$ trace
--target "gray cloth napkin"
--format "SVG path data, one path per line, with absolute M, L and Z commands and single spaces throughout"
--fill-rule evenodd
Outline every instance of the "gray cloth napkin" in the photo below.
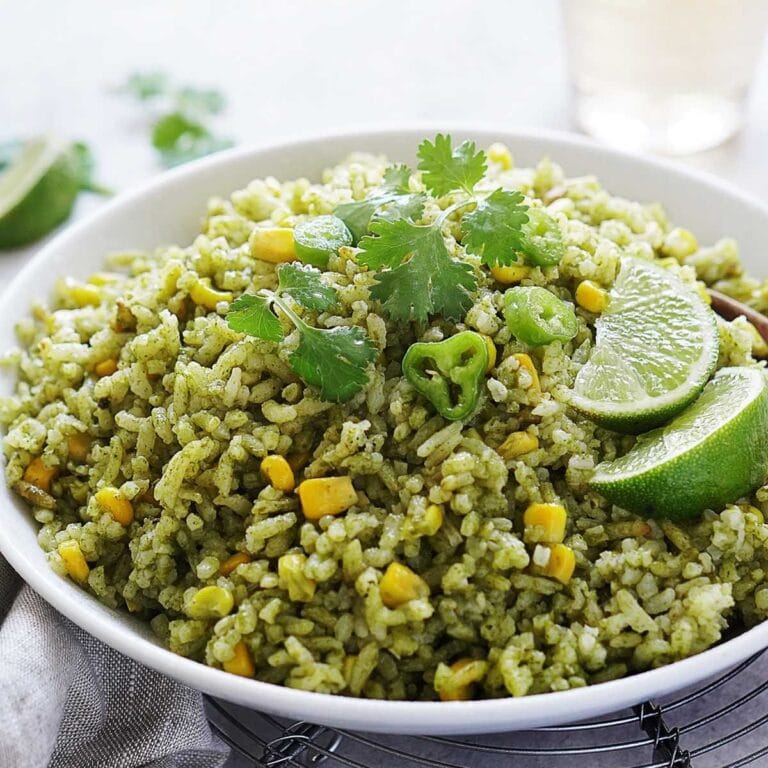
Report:
M 213 735 L 206 719 L 200 694 L 117 653 L 69 622 L 28 587 L 0 555 L 0 768 L 181 768 L 220 768 L 227 758 L 228 748 Z

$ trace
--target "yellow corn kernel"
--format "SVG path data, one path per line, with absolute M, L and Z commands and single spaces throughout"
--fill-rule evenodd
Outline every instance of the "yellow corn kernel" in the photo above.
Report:
M 389 565 L 382 578 L 379 585 L 381 599 L 385 606 L 392 609 L 396 608 L 412 600 L 427 597 L 429 593 L 429 587 L 423 579 L 408 567 L 394 561 Z
M 303 481 L 298 487 L 298 492 L 303 514 L 308 520 L 318 520 L 326 515 L 337 515 L 347 510 L 357 502 L 357 494 L 353 486 L 351 478 L 347 476 L 339 477 L 315 478 Z
M 74 303 L 81 307 L 89 306 L 99 306 L 101 299 L 101 295 L 99 290 L 96 286 L 91 285 L 68 278 L 65 281 L 66 294 L 71 298 Z
M 280 455 L 269 455 L 262 460 L 260 467 L 262 472 L 267 479 L 270 485 L 276 489 L 287 493 L 293 491 L 295 484 L 294 472 L 286 458 Z
M 680 261 L 693 254 L 698 250 L 698 243 L 696 237 L 689 230 L 678 227 L 671 230 L 666 236 L 662 245 L 661 250 L 664 255 L 672 257 Z
M 232 674 L 251 678 L 255 676 L 255 666 L 250 652 L 247 646 L 243 641 L 239 641 L 233 648 L 234 655 L 230 660 L 222 663 L 223 669 Z
M 511 170 L 513 163 L 513 159 L 510 151 L 507 146 L 500 142 L 495 142 L 489 146 L 487 153 L 488 159 L 493 162 L 497 163 L 501 166 L 502 170 Z
M 272 263 L 290 262 L 297 259 L 294 243 L 294 233 L 292 229 L 279 227 L 261 228 L 257 227 L 252 232 L 249 239 L 249 245 L 254 258 Z
M 232 594 L 229 590 L 217 585 L 209 585 L 197 590 L 191 597 L 186 600 L 185 612 L 188 617 L 195 619 L 205 619 L 222 618 L 230 613 L 234 605 L 234 599 Z
M 561 543 L 556 543 L 551 548 L 549 561 L 543 570 L 545 575 L 552 577 L 564 584 L 569 582 L 575 569 L 575 558 L 574 551 L 569 547 Z
M 98 378 L 102 378 L 114 374 L 118 369 L 118 361 L 114 358 L 108 358 L 94 365 L 94 372 Z
M 562 542 L 564 538 L 567 518 L 567 513 L 563 505 L 551 503 L 533 503 L 526 508 L 523 517 L 523 522 L 526 529 L 537 529 L 525 531 L 530 535 L 526 538 L 531 541 L 550 543 Z
M 96 492 L 95 497 L 97 502 L 113 519 L 124 527 L 128 527 L 134 521 L 134 511 L 131 503 L 117 488 L 110 486 L 106 486 Z
M 584 280 L 578 286 L 575 293 L 575 299 L 578 305 L 590 312 L 598 314 L 604 311 L 608 304 L 609 297 L 607 291 L 599 286 L 591 280 Z
M 90 437 L 82 433 L 75 433 L 68 437 L 67 442 L 69 457 L 75 461 L 82 462 L 87 458 L 91 443 Z
M 521 282 L 524 278 L 528 276 L 530 272 L 530 268 L 524 265 L 518 264 L 514 264 L 507 266 L 495 266 L 490 269 L 492 275 L 497 282 L 504 284 L 516 284 Z
M 96 286 L 103 286 L 113 284 L 120 281 L 124 276 L 118 273 L 104 271 L 100 271 L 92 274 L 87 278 L 87 282 Z
M 509 435 L 497 449 L 497 451 L 504 459 L 513 459 L 528 453 L 538 448 L 539 444 L 538 438 L 534 435 L 526 431 L 517 431 Z
M 242 552 L 238 552 L 226 558 L 220 565 L 219 572 L 222 576 L 227 576 L 231 573 L 238 567 L 243 564 L 251 562 L 251 557 L 247 554 Z
M 742 504 L 744 505 L 739 505 L 740 509 L 746 514 L 751 514 L 757 518 L 758 523 L 763 524 L 765 521 L 764 515 L 760 509 L 752 505 L 746 504 Z
M 442 506 L 437 504 L 431 504 L 427 506 L 424 515 L 424 533 L 429 536 L 435 535 L 442 526 L 444 519 L 444 512 Z
M 297 602 L 309 602 L 313 599 L 316 588 L 316 582 L 305 575 L 304 570 L 307 560 L 306 555 L 299 553 L 288 553 L 281 556 L 278 561 L 278 576 L 280 588 L 287 590 L 290 600 Z
M 518 362 L 520 367 L 525 369 L 530 375 L 532 379 L 531 385 L 528 389 L 540 392 L 541 388 L 538 372 L 530 356 L 524 353 L 518 353 L 513 355 L 513 358 Z
M 207 280 L 200 280 L 191 287 L 189 293 L 190 297 L 194 303 L 209 310 L 215 310 L 218 304 L 222 302 L 231 302 L 233 298 L 232 292 L 227 291 L 221 291 L 213 288 Z
M 442 686 L 439 692 L 441 701 L 464 701 L 472 698 L 472 685 L 484 677 L 487 670 L 487 661 L 469 658 L 461 658 L 449 666 L 448 685 Z
M 71 579 L 79 584 L 85 584 L 89 575 L 90 569 L 81 550 L 78 542 L 74 540 L 69 540 L 63 542 L 58 545 L 57 550 L 65 566 L 67 573 Z
M 486 373 L 490 372 L 495 366 L 497 358 L 497 349 L 491 337 L 485 334 L 480 334 L 485 342 L 488 354 L 488 362 L 486 366 Z
M 48 467 L 41 457 L 34 457 L 25 469 L 23 476 L 24 481 L 39 488 L 47 493 L 50 493 L 51 484 L 58 474 L 58 467 Z

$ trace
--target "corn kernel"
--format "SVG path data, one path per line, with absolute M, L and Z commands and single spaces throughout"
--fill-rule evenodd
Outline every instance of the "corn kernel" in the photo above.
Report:
M 279 227 L 261 228 L 257 227 L 252 232 L 249 239 L 249 245 L 254 258 L 272 263 L 292 262 L 297 259 L 294 243 L 294 233 L 292 229 Z
M 98 503 L 113 519 L 124 527 L 128 527 L 134 521 L 134 513 L 132 504 L 117 488 L 110 486 L 106 486 L 96 492 L 95 498 Z
M 90 285 L 68 278 L 64 281 L 65 283 L 66 293 L 72 300 L 76 304 L 80 307 L 91 306 L 99 306 L 101 299 L 101 294 L 99 290 L 96 286 Z
M 569 582 L 575 569 L 575 558 L 574 551 L 569 547 L 561 543 L 557 543 L 552 546 L 549 561 L 544 570 L 545 575 L 552 577 L 564 584 Z
M 518 362 L 520 367 L 524 368 L 530 375 L 532 379 L 532 383 L 529 389 L 535 392 L 541 392 L 541 387 L 538 372 L 530 356 L 524 353 L 518 353 L 513 355 L 513 358 Z
M 533 503 L 526 508 L 523 517 L 523 522 L 526 529 L 527 539 L 531 541 L 550 543 L 562 542 L 565 536 L 567 513 L 563 505 L 551 503 Z
M 243 564 L 251 562 L 251 558 L 248 554 L 241 552 L 237 552 L 227 558 L 220 564 L 219 573 L 224 576 L 227 576 L 231 573 L 238 567 Z
M 25 469 L 23 476 L 24 481 L 39 488 L 47 493 L 50 493 L 51 484 L 58 474 L 58 467 L 48 467 L 41 457 L 34 457 Z
M 231 302 L 233 298 L 232 292 L 226 291 L 221 291 L 213 288 L 207 280 L 200 280 L 190 287 L 189 295 L 194 303 L 209 310 L 215 310 L 218 304 L 222 302 Z
M 511 153 L 507 146 L 500 142 L 495 142 L 489 146 L 487 153 L 488 159 L 493 162 L 497 163 L 501 166 L 502 170 L 510 170 L 513 165 L 513 161 Z
M 118 369 L 118 361 L 114 358 L 108 358 L 108 359 L 101 361 L 94 366 L 94 372 L 98 378 L 102 378 L 114 374 Z
M 255 666 L 250 652 L 245 642 L 239 641 L 233 648 L 234 655 L 230 660 L 222 663 L 222 668 L 229 673 L 245 677 L 255 677 Z
M 450 674 L 448 678 L 449 684 L 439 690 L 440 700 L 445 701 L 462 701 L 469 700 L 472 696 L 472 685 L 484 677 L 487 670 L 487 662 L 478 659 L 462 658 L 450 665 Z
M 609 299 L 608 292 L 590 280 L 584 280 L 578 286 L 575 293 L 575 299 L 578 305 L 590 312 L 598 314 L 604 311 L 608 304 Z
M 394 609 L 412 600 L 427 597 L 429 593 L 429 587 L 423 579 L 408 567 L 398 563 L 394 562 L 389 565 L 380 582 L 379 586 L 382 602 L 386 607 Z
M 100 271 L 92 274 L 87 278 L 87 282 L 96 286 L 103 286 L 113 284 L 120 281 L 124 276 L 118 273 L 104 271 Z
M 313 599 L 316 588 L 316 582 L 305 576 L 304 570 L 307 560 L 306 556 L 300 553 L 288 553 L 281 556 L 278 561 L 278 575 L 280 588 L 287 590 L 290 600 L 296 602 L 309 602 Z
M 435 535 L 442 526 L 444 519 L 444 512 L 441 505 L 431 504 L 427 506 L 424 515 L 424 535 L 431 536 Z
M 497 350 L 492 338 L 485 334 L 480 334 L 484 341 L 487 349 L 488 357 L 488 362 L 486 366 L 486 373 L 490 372 L 495 366 L 497 358 Z
M 492 275 L 497 282 L 510 285 L 520 283 L 524 278 L 528 276 L 530 272 L 530 268 L 524 265 L 517 264 L 513 264 L 508 266 L 495 266 L 490 269 Z
M 497 449 L 497 451 L 504 459 L 513 459 L 531 452 L 539 447 L 538 437 L 526 431 L 517 431 L 509 435 Z
M 260 466 L 261 470 L 271 486 L 286 493 L 293 491 L 295 484 L 294 472 L 285 457 L 278 455 L 269 455 L 263 459 Z
M 73 581 L 83 585 L 87 581 L 90 571 L 89 567 L 81 550 L 78 542 L 74 540 L 69 540 L 63 542 L 58 545 L 57 550 L 65 566 L 67 573 Z
M 763 513 L 760 509 L 752 505 L 744 504 L 745 505 L 740 505 L 740 509 L 746 514 L 747 513 L 752 515 L 756 517 L 759 524 L 763 524 L 765 520 Z
M 234 605 L 234 599 L 232 594 L 229 590 L 217 585 L 209 585 L 198 590 L 186 601 L 185 612 L 188 617 L 195 619 L 205 619 L 222 618 L 230 613 Z
M 298 487 L 298 492 L 303 514 L 308 520 L 318 520 L 326 515 L 339 515 L 357 503 L 357 494 L 353 486 L 351 478 L 347 476 L 339 477 L 315 478 L 303 481 Z
M 680 261 L 693 254 L 698 250 L 698 243 L 696 237 L 689 230 L 677 227 L 671 230 L 666 236 L 661 248 L 662 253 L 667 256 L 673 257 Z
M 78 462 L 83 462 L 87 457 L 91 443 L 90 437 L 82 433 L 76 433 L 69 436 L 67 440 L 68 452 L 71 459 Z

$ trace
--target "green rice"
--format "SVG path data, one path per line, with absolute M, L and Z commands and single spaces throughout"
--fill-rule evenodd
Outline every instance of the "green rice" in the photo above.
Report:
M 200 234 L 191 245 L 113 256 L 109 269 L 87 285 L 62 280 L 50 309 L 40 304 L 19 328 L 20 349 L 8 355 L 19 374 L 15 395 L 0 401 L 7 482 L 17 488 L 30 461 L 37 456 L 58 472 L 47 498 L 31 496 L 31 512 L 40 525 L 39 542 L 56 572 L 67 573 L 57 547 L 76 540 L 91 569 L 84 587 L 105 604 L 143 618 L 172 651 L 220 668 L 244 641 L 259 679 L 306 690 L 377 698 L 429 700 L 456 690 L 470 679 L 476 697 L 516 696 L 583 686 L 685 658 L 720 641 L 727 629 L 751 625 L 767 617 L 768 489 L 684 525 L 640 519 L 601 500 L 586 484 L 596 463 L 627 449 L 633 439 L 602 430 L 567 407 L 564 396 L 593 343 L 593 316 L 578 309 L 579 334 L 571 341 L 528 350 L 511 336 L 500 316 L 503 290 L 455 240 L 448 246 L 476 269 L 481 290 L 462 324 L 436 318 L 425 327 L 391 324 L 368 294 L 375 278 L 358 265 L 354 247 L 331 258 L 325 279 L 338 290 L 339 308 L 313 317 L 319 328 L 354 324 L 365 329 L 381 353 L 364 390 L 344 405 L 329 403 L 298 379 L 276 346 L 229 330 L 224 300 L 211 311 L 190 301 L 189 292 L 203 279 L 234 295 L 276 285 L 275 265 L 253 259 L 247 241 L 255 223 L 268 220 L 285 227 L 367 195 L 381 182 L 386 159 L 359 154 L 325 173 L 322 182 L 257 180 L 227 199 L 212 199 Z M 702 281 L 766 311 L 768 286 L 744 275 L 733 240 L 700 249 L 688 233 L 672 228 L 661 208 L 612 197 L 593 177 L 569 178 L 548 159 L 532 169 L 512 168 L 506 148 L 493 146 L 486 186 L 516 188 L 557 218 L 568 248 L 559 266 L 532 269 L 524 284 L 547 286 L 568 301 L 583 278 L 610 286 L 622 254 L 660 260 L 687 282 Z M 466 328 L 491 336 L 500 354 L 485 383 L 481 408 L 469 422 L 447 422 L 401 377 L 400 360 L 411 342 L 439 340 Z M 305 521 L 296 496 L 268 486 L 258 467 L 269 454 L 307 458 L 297 479 L 349 475 L 358 493 L 358 503 L 341 516 Z M 533 502 L 561 502 L 569 512 L 565 543 L 576 555 L 576 572 L 566 585 L 537 573 L 531 562 L 535 545 L 524 536 L 521 513 Z M 430 593 L 392 610 L 383 604 L 379 584 L 389 563 L 405 563 L 428 583 Z M 754 331 L 744 319 L 721 322 L 721 366 L 753 364 Z M 235 606 L 224 618 L 194 618 L 195 595 L 210 584 L 230 591 Z M 116 486 L 132 503 L 136 519 L 125 529 L 93 497 L 101 487 Z M 505 460 L 496 450 L 510 433 L 525 429 L 538 438 L 538 448 L 516 459 Z M 87 459 L 74 461 L 67 444 L 78 433 L 91 439 Z M 530 353 L 539 373 L 540 391 L 513 354 Z M 235 551 L 252 558 L 224 577 L 218 568 Z M 440 504 L 445 520 L 436 532 L 427 519 L 427 508 Z M 98 378 L 93 367 L 109 358 L 119 361 L 115 373 Z M 300 554 L 291 569 L 278 573 L 278 559 L 286 553 Z M 460 658 L 478 661 L 464 677 L 451 665 Z M 423 219 L 431 222 L 441 210 L 430 197 Z

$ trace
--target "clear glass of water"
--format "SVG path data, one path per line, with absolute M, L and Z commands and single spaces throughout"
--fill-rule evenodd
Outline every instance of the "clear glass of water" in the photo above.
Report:
M 562 0 L 571 76 L 576 92 L 576 118 L 581 128 L 601 141 L 627 149 L 656 151 L 667 154 L 688 154 L 718 145 L 740 129 L 746 97 L 761 51 L 768 20 L 768 0 Z

